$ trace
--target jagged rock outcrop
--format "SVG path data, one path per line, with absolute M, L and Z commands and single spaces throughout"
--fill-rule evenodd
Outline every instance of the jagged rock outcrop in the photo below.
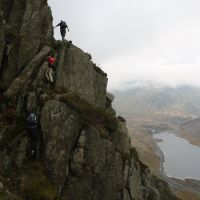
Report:
M 1 89 L 6 89 L 11 83 L 20 73 L 41 49 L 43 46 L 51 43 L 53 34 L 52 17 L 49 6 L 47 4 L 47 0 L 42 0 L 38 1 L 32 0 L 21 0 L 17 1 L 9 0 L 1 0 L 0 5 L 1 14 L 0 15 L 1 22 L 0 23 L 0 42 L 1 40 L 0 57 L 1 64 L 0 85 Z
M 79 96 L 95 106 L 104 108 L 106 103 L 106 91 L 107 81 L 106 74 L 100 70 L 98 74 L 97 68 L 94 63 L 89 59 L 91 59 L 89 55 L 85 53 L 80 49 L 71 44 L 70 48 L 65 47 L 62 49 L 61 58 L 58 67 L 56 75 L 56 80 L 55 89 L 60 90 L 69 91 Z
M 140 162 L 136 150 L 131 146 L 125 122 L 122 117 L 116 118 L 116 113 L 112 108 L 111 101 L 106 103 L 106 91 L 107 79 L 106 74 L 93 63 L 90 56 L 69 42 L 57 42 L 53 40 L 52 31 L 52 19 L 51 12 L 45 0 L 28 0 L 24 1 L 0 0 L 0 39 L 1 43 L 0 50 L 0 85 L 1 89 L 0 100 L 0 200 L 52 200 L 56 199 L 73 200 L 176 200 L 166 183 L 152 176 L 147 166 Z M 26 112 L 34 109 L 39 113 L 40 119 L 41 131 L 37 139 L 38 143 L 36 153 L 36 160 L 32 160 L 30 153 L 30 139 L 26 130 Z M 58 63 L 54 78 L 54 85 L 49 84 L 44 77 L 44 73 L 47 67 L 46 58 L 52 49 L 58 52 Z

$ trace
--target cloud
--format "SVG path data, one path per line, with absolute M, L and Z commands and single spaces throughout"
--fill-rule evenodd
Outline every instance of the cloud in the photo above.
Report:
M 200 85 L 200 80 L 198 76 L 200 73 L 200 14 L 199 10 L 200 6 L 200 1 L 196 0 L 124 0 L 87 0 L 83 1 L 77 0 L 49 0 L 50 5 L 52 6 L 55 24 L 62 19 L 66 20 L 70 29 L 70 33 L 66 35 L 74 43 L 92 55 L 94 62 L 99 63 L 103 70 L 107 72 L 109 77 L 109 88 L 116 89 L 127 87 L 127 82 L 138 81 L 148 81 L 171 85 L 184 84 Z M 56 30 L 55 37 L 60 39 L 59 30 Z

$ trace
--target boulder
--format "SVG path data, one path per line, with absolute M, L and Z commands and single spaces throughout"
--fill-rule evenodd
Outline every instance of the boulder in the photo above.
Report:
M 73 45 L 68 48 L 65 43 L 60 56 L 58 67 L 56 73 L 56 90 L 64 92 L 68 91 L 76 95 L 85 100 L 93 106 L 101 108 L 105 108 L 106 104 L 106 95 L 107 79 L 105 75 L 95 70 L 94 65 L 88 58 L 87 54 L 86 54 L 80 49 Z

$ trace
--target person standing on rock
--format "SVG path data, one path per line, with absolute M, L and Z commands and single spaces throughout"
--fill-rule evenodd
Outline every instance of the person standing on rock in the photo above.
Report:
M 62 40 L 63 42 L 66 34 L 66 27 L 69 33 L 69 29 L 66 23 L 67 22 L 60 20 L 62 21 L 53 28 L 55 28 L 59 26 L 60 26 L 60 31 L 62 38 Z

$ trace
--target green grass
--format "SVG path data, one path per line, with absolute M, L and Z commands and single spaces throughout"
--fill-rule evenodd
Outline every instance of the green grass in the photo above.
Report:
M 3 148 L 8 147 L 9 143 L 10 145 L 14 139 L 25 130 L 25 126 L 26 122 L 25 119 L 25 115 L 23 114 L 17 114 L 17 113 L 13 111 L 13 112 L 6 113 L 4 116 L 4 123 L 2 125 L 2 129 L 0 130 L 3 130 L 3 127 L 9 126 L 8 127 L 3 133 L 2 138 L 0 144 L 0 149 L 5 149 Z M 8 120 L 11 120 L 13 125 L 9 124 Z
M 80 115 L 82 120 L 82 123 L 85 125 L 89 125 L 91 124 L 96 126 L 100 126 L 105 128 L 110 131 L 114 131 L 116 130 L 118 126 L 118 122 L 116 117 L 112 114 L 105 111 L 107 110 L 101 108 L 97 108 L 88 103 L 86 100 L 81 99 L 78 95 L 69 93 L 64 93 L 66 94 L 58 95 L 59 96 L 58 100 L 63 102 L 77 110 L 77 111 Z M 53 93 L 52 98 L 55 98 L 55 96 Z
M 43 172 L 42 167 L 40 163 L 30 163 L 23 169 L 24 173 L 22 177 L 22 182 L 20 185 L 21 190 L 22 194 L 24 194 L 25 199 L 32 200 L 54 200 L 56 197 L 56 193 L 55 189 L 48 178 Z
M 38 162 L 35 162 L 27 161 L 23 166 L 22 168 L 18 169 L 13 166 L 4 170 L 4 172 L 0 172 L 5 183 L 6 187 L 11 193 L 12 195 L 16 195 L 21 198 L 20 199 L 27 200 L 64 200 L 60 197 L 58 197 L 55 189 L 49 178 L 45 175 L 44 170 L 42 166 L 42 163 Z M 5 197 L 5 199 L 10 199 L 6 197 L 7 193 L 3 190 L 0 194 L 0 199 L 4 199 L 2 198 Z M 9 179 L 14 181 L 5 181 Z M 17 180 L 21 180 L 19 182 L 15 181 Z

